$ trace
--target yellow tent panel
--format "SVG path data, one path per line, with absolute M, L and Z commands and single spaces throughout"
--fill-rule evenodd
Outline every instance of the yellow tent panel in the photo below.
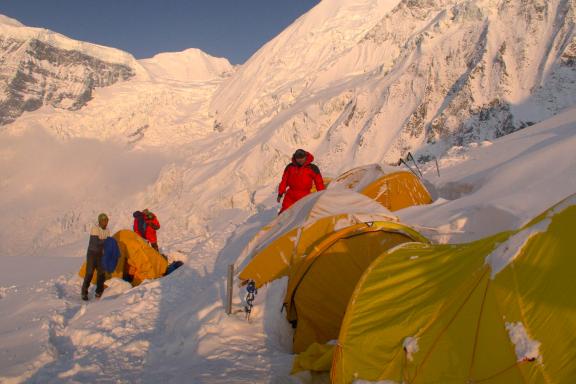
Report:
M 369 222 L 355 224 L 331 232 L 299 251 L 306 257 L 290 269 L 288 286 L 284 302 L 287 310 L 287 319 L 291 322 L 297 322 L 294 338 L 293 351 L 298 352 L 305 351 L 313 342 L 324 343 L 337 338 L 348 301 L 358 280 L 373 260 L 384 251 L 402 243 L 414 241 L 428 241 L 411 228 L 392 222 Z
M 308 347 L 305 351 L 295 356 L 292 370 L 292 374 L 303 371 L 320 372 L 328 372 L 331 367 L 333 358 L 334 346 L 333 344 L 320 344 L 315 342 Z
M 573 337 L 576 331 L 576 297 L 574 228 L 576 224 L 576 197 L 572 196 L 517 231 L 506 232 L 468 244 L 448 245 L 408 244 L 378 257 L 366 271 L 356 286 L 345 314 L 335 351 L 331 374 L 333 384 L 350 383 L 357 379 L 376 381 L 388 380 L 400 383 L 573 383 L 576 376 L 576 352 Z
M 413 173 L 406 171 L 400 171 L 388 174 L 380 178 L 362 189 L 361 193 L 379 202 L 391 211 L 394 211 L 416 205 L 430 204 L 432 199 L 429 193 L 419 179 Z
M 123 278 L 125 274 L 125 268 L 128 273 L 133 276 L 132 286 L 139 285 L 144 279 L 153 279 L 161 277 L 165 274 L 168 264 L 167 260 L 136 233 L 129 230 L 122 230 L 113 235 L 117 242 L 120 250 L 120 255 L 117 266 L 114 272 L 107 274 L 106 278 L 109 279 L 114 277 L 119 278 Z M 84 277 L 86 272 L 86 262 L 84 262 L 79 272 L 80 277 Z M 96 283 L 96 275 L 95 273 L 92 282 Z
M 377 164 L 370 164 L 372 165 L 363 166 L 352 169 L 339 176 L 330 183 L 330 189 L 349 189 L 363 194 L 377 201 L 392 212 L 410 206 L 428 204 L 432 202 L 430 194 L 422 183 L 420 179 L 411 172 L 402 168 L 389 166 L 384 167 Z

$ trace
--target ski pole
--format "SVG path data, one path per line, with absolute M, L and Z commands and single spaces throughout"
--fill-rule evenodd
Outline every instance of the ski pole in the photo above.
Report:
M 412 160 L 412 161 L 415 165 L 415 166 L 418 171 L 420 175 L 420 177 L 423 177 L 422 173 L 419 168 L 411 152 L 408 152 L 407 159 L 408 160 Z

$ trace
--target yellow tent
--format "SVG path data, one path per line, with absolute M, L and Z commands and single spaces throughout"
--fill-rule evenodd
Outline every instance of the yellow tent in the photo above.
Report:
M 385 168 L 378 164 L 371 164 L 369 165 L 361 166 L 348 170 L 330 182 L 328 189 L 347 189 L 359 192 L 371 183 L 384 176 L 392 171 L 396 171 L 396 168 L 390 167 Z
M 411 206 L 431 203 L 432 199 L 429 193 L 419 178 L 409 171 L 398 167 L 384 167 L 374 164 L 372 165 L 355 168 L 343 174 L 334 180 L 330 185 L 330 189 L 338 189 L 347 188 L 361 193 L 377 201 L 391 211 L 394 211 Z
M 255 281 L 257 287 L 287 275 L 292 265 L 300 261 L 305 250 L 325 235 L 341 228 L 359 223 L 377 221 L 397 221 L 384 207 L 363 195 L 347 190 L 338 191 L 324 191 L 307 196 L 262 229 L 247 246 L 239 258 L 247 263 L 240 272 L 239 279 L 243 281 L 251 280 Z
M 161 277 L 165 274 L 168 265 L 167 260 L 136 233 L 129 230 L 122 230 L 113 235 L 117 242 L 120 250 L 120 256 L 115 271 L 111 273 L 107 273 L 107 279 L 114 278 L 123 278 L 126 271 L 129 275 L 133 276 L 132 285 L 136 286 L 146 279 L 153 279 Z M 80 277 L 84 277 L 86 272 L 86 262 L 84 262 L 79 272 Z M 96 283 L 96 274 L 95 272 L 92 282 Z
M 298 353 L 304 351 L 314 342 L 324 343 L 337 338 L 346 307 L 356 284 L 370 263 L 384 251 L 403 243 L 416 241 L 427 242 L 425 238 L 412 229 L 401 224 L 392 222 L 362 222 L 329 232 L 300 251 L 304 258 L 290 269 L 288 286 L 284 302 L 288 321 L 298 323 L 294 335 L 293 351 Z
M 361 193 L 379 202 L 391 211 L 399 210 L 408 207 L 416 205 L 430 204 L 432 201 L 430 194 L 418 178 L 412 173 L 408 171 L 398 171 L 381 177 L 361 190 Z
M 501 233 L 469 244 L 449 245 L 408 244 L 378 257 L 367 270 L 357 285 L 348 306 L 335 350 L 331 374 L 333 384 L 350 383 L 357 379 L 376 381 L 390 380 L 401 383 L 573 383 L 576 378 L 576 349 L 573 342 L 576 329 L 576 295 L 574 230 L 576 223 L 576 194 L 541 215 L 519 230 Z

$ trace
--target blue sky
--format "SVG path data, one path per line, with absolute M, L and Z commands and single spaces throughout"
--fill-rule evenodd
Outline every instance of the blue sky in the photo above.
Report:
M 101 0 L 0 0 L 0 13 L 16 19 L 28 26 L 44 27 L 76 39 L 113 47 L 128 51 L 138 58 L 150 57 L 159 52 L 179 51 L 189 48 L 199 48 L 214 56 L 225 57 L 235 64 L 243 63 L 259 48 L 319 2 L 319 0 Z

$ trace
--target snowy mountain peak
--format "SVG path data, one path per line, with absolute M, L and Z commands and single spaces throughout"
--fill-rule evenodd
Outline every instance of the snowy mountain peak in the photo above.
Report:
M 109 63 L 124 65 L 132 67 L 137 72 L 141 72 L 141 69 L 132 55 L 128 53 L 115 48 L 107 47 L 92 43 L 75 40 L 53 31 L 46 29 L 26 26 L 14 19 L 1 15 L 4 21 L 0 22 L 0 37 L 4 40 L 30 41 L 35 40 L 48 45 L 54 48 L 70 51 L 76 51 Z
M 201 50 L 196 48 L 192 48 L 179 52 L 167 52 L 158 54 L 151 58 L 140 60 L 139 61 L 154 79 L 171 80 L 186 82 L 203 81 L 210 80 L 228 74 L 233 71 L 233 67 L 227 59 L 214 57 L 209 55 Z
M 3 80 L 0 84 L 0 126 L 14 121 L 25 112 L 33 111 L 45 106 L 77 111 L 91 99 L 94 89 L 106 86 L 135 77 L 148 78 L 147 73 L 130 54 L 116 49 L 74 40 L 46 29 L 27 27 L 10 18 L 2 17 L 0 24 L 0 76 Z
M 0 25 L 7 25 L 13 27 L 24 27 L 24 25 L 17 20 L 4 15 L 0 14 Z

